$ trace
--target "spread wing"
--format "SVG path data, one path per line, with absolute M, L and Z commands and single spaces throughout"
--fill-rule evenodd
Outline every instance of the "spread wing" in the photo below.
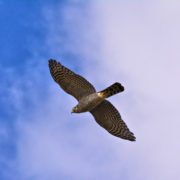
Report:
M 65 67 L 55 60 L 50 59 L 49 62 L 49 66 L 50 72 L 53 78 L 60 86 L 64 91 L 73 96 L 78 100 L 79 100 L 84 96 L 86 96 L 92 93 L 96 92 L 95 89 L 92 84 L 91 84 L 85 79 L 81 76 L 77 74 L 76 74 L 67 68 Z
M 132 141 L 136 141 L 134 140 L 136 139 L 133 133 L 131 132 L 130 131 L 124 121 L 122 120 L 120 115 L 116 108 L 109 102 L 109 101 L 105 100 L 104 101 L 92 110 L 90 111 L 91 113 L 94 117 L 97 123 L 105 129 L 110 133 L 115 136 Z

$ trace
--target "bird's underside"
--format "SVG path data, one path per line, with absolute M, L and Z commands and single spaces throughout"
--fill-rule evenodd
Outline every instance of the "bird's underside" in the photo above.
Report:
M 78 100 L 78 105 L 73 108 L 71 112 L 78 113 L 89 111 L 93 116 L 98 124 L 108 131 L 110 133 L 115 136 L 132 141 L 135 141 L 136 138 L 135 138 L 134 134 L 130 131 L 125 123 L 122 119 L 118 111 L 109 101 L 105 100 L 105 98 L 106 98 L 123 91 L 124 87 L 119 83 L 115 83 L 102 91 L 98 92 L 96 92 L 96 91 L 92 84 L 90 83 L 80 75 L 76 74 L 67 68 L 65 67 L 55 60 L 50 59 L 49 62 L 49 66 L 50 72 L 53 78 L 60 86 L 64 91 L 73 96 Z

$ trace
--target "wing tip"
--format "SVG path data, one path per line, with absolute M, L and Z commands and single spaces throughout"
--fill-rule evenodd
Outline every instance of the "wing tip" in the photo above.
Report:
M 50 59 L 48 60 L 49 64 L 49 65 L 58 64 L 60 64 L 60 62 L 58 62 L 54 59 Z
M 136 138 L 132 132 L 131 133 L 126 139 L 130 141 L 136 141 Z
M 134 136 L 131 137 L 127 139 L 130 141 L 135 142 L 136 141 L 136 137 Z
M 51 62 L 56 62 L 56 60 L 54 59 L 50 59 L 48 60 L 49 64 Z

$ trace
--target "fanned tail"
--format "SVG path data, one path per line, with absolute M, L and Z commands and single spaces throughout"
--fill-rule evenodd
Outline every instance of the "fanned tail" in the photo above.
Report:
M 117 82 L 113 84 L 107 88 L 97 93 L 102 97 L 105 98 L 107 98 L 111 96 L 121 92 L 124 91 L 124 87 L 119 83 Z

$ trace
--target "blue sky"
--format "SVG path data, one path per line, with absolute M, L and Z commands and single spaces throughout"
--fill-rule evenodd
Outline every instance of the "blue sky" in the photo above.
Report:
M 180 93 L 179 77 L 180 55 L 179 51 L 180 43 L 179 1 L 174 0 L 140 1 L 84 1 L 72 0 L 66 1 L 45 1 L 41 0 L 31 1 L 0 1 L 0 43 L 1 56 L 0 68 L 0 179 L 6 180 L 23 179 L 32 180 L 67 179 L 103 179 L 150 180 L 154 179 L 175 180 L 179 178 L 179 156 L 180 146 L 179 119 Z M 88 113 L 70 115 L 71 109 L 77 103 L 75 99 L 63 92 L 51 78 L 48 67 L 49 58 L 54 58 L 77 73 L 81 74 L 94 84 L 98 91 L 117 81 L 121 82 L 125 88 L 124 92 L 109 99 L 119 110 L 124 120 L 137 137 L 137 141 L 134 143 L 122 140 L 112 136 L 96 124 L 92 116 Z

